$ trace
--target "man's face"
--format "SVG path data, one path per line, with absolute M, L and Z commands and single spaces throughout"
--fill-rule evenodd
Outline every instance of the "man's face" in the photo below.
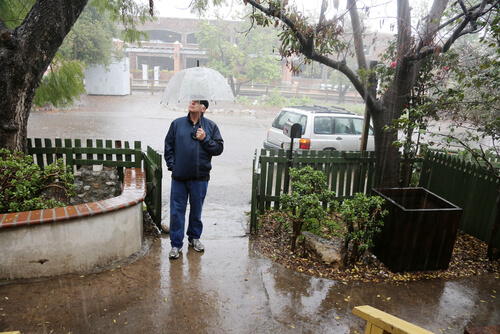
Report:
M 192 101 L 191 101 L 188 108 L 189 112 L 201 112 L 203 113 L 206 109 L 204 105 L 199 103 L 201 102 L 198 100 L 194 100 Z

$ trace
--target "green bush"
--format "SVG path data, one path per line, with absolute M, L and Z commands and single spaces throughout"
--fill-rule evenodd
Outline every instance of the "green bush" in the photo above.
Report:
M 253 104 L 254 100 L 252 100 L 248 97 L 239 95 L 235 98 L 237 102 L 238 103 L 247 107 L 251 107 Z
M 291 192 L 280 196 L 280 205 L 281 211 L 267 216 L 275 225 L 279 234 L 291 229 L 291 250 L 295 252 L 297 241 L 303 230 L 307 231 L 324 238 L 329 239 L 340 237 L 344 239 L 346 252 L 345 265 L 359 262 L 365 252 L 373 247 L 373 239 L 383 225 L 382 218 L 388 213 L 382 210 L 383 199 L 378 196 L 369 197 L 362 193 L 356 193 L 352 199 L 347 199 L 340 203 L 335 200 L 335 193 L 329 190 L 324 173 L 308 166 L 301 169 L 293 168 L 289 170 L 291 181 Z
M 297 239 L 300 235 L 303 229 L 317 234 L 325 228 L 330 229 L 334 229 L 335 225 L 332 221 L 328 219 L 328 213 L 327 208 L 334 204 L 335 193 L 329 190 L 328 187 L 325 174 L 321 171 L 314 170 L 311 166 L 307 166 L 301 169 L 293 168 L 289 170 L 291 182 L 291 193 L 280 195 L 280 204 L 283 211 L 287 213 L 288 217 L 292 221 L 293 231 L 291 243 L 291 250 L 295 251 Z
M 286 105 L 287 103 L 287 99 L 281 95 L 281 93 L 278 87 L 275 87 L 270 95 L 265 98 L 264 102 L 265 106 L 270 107 L 280 107 L 280 108 Z
M 302 105 L 314 105 L 316 104 L 316 100 L 307 96 L 303 95 L 301 98 L 293 97 L 292 96 L 289 100 L 289 105 L 297 106 Z
M 0 213 L 28 211 L 56 207 L 64 206 L 68 203 L 52 198 L 55 196 L 67 200 L 74 195 L 75 186 L 73 183 L 74 177 L 71 171 L 71 167 L 64 165 L 63 160 L 59 159 L 56 164 L 50 164 L 42 171 L 38 165 L 33 163 L 33 158 L 21 152 L 10 153 L 10 151 L 5 149 L 0 149 Z
M 381 209 L 384 199 L 378 196 L 369 197 L 362 193 L 358 193 L 351 199 L 347 199 L 339 206 L 340 216 L 346 227 L 346 233 L 344 237 L 347 254 L 346 263 L 355 263 L 360 260 L 365 251 L 373 247 L 373 239 L 376 233 L 380 233 L 380 229 L 383 225 L 382 219 L 388 212 Z

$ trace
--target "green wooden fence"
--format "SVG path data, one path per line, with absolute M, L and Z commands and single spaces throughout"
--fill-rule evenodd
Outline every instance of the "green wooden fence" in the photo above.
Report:
M 481 169 L 477 164 L 460 160 L 457 156 L 442 153 L 430 152 L 424 160 L 419 185 L 444 198 L 463 209 L 462 218 L 461 217 L 460 229 L 484 241 L 488 241 L 496 215 L 497 205 L 497 193 L 498 181 L 491 174 L 486 171 Z M 500 232 L 496 238 L 494 243 L 496 247 L 500 247 Z
M 375 167 L 375 159 L 374 152 L 365 152 L 362 156 L 360 152 L 320 151 L 311 151 L 300 154 L 296 152 L 290 160 L 283 150 L 276 151 L 267 151 L 263 149 L 259 154 L 255 153 L 253 164 L 252 195 L 251 206 L 250 231 L 254 233 L 257 229 L 257 216 L 265 211 L 278 208 L 280 195 L 288 192 L 289 185 L 288 166 L 300 168 L 308 165 L 325 173 L 329 189 L 333 190 L 339 199 L 352 197 L 356 192 L 370 193 L 373 186 Z
M 53 139 L 28 138 L 28 153 L 33 156 L 35 162 L 42 168 L 47 165 L 55 162 L 61 158 L 66 165 L 73 166 L 73 172 L 83 165 L 102 165 L 112 167 L 117 167 L 121 178 L 123 179 L 123 168 L 142 168 L 144 160 L 144 168 L 146 172 L 147 192 L 147 196 L 145 201 L 147 209 L 156 225 L 161 227 L 161 219 L 162 191 L 161 186 L 162 172 L 161 155 L 149 147 L 147 148 L 147 152 L 143 154 L 140 141 L 135 141 L 132 146 L 128 141 L 112 140 L 105 140 L 99 139 L 95 140 L 89 139 L 83 141 L 84 146 L 81 139 Z
M 278 209 L 280 194 L 288 192 L 288 166 L 300 167 L 310 165 L 326 174 L 329 188 L 335 192 L 339 200 L 353 196 L 357 192 L 370 194 L 373 184 L 375 169 L 375 157 L 373 152 L 366 152 L 362 157 L 360 153 L 350 152 L 317 152 L 313 151 L 300 155 L 295 153 L 291 161 L 285 156 L 285 152 L 281 150 L 276 153 L 262 150 L 259 155 L 256 150 L 253 163 L 253 170 L 250 231 L 254 234 L 257 230 L 257 216 L 267 210 Z M 463 209 L 460 229 L 484 241 L 488 241 L 496 215 L 498 181 L 489 173 L 473 163 L 461 161 L 457 156 L 436 152 L 430 152 L 423 161 L 421 177 L 419 185 L 455 204 Z M 495 241 L 495 247 L 500 247 L 500 232 Z
M 35 162 L 41 167 L 53 163 L 61 157 L 66 165 L 74 166 L 74 172 L 79 166 L 86 165 L 103 165 L 113 167 L 140 168 L 142 165 L 141 141 L 135 141 L 132 149 L 128 141 L 113 140 L 98 140 L 86 139 L 84 147 L 81 139 L 64 139 L 56 138 L 53 143 L 52 139 L 28 138 L 28 153 L 33 156 Z

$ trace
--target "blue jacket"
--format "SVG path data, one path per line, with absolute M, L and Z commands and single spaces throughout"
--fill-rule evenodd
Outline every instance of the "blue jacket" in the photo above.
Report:
M 223 151 L 223 141 L 218 126 L 212 121 L 202 116 L 196 125 L 190 120 L 189 115 L 176 119 L 171 124 L 165 139 L 165 143 L 164 158 L 167 164 L 168 170 L 172 171 L 172 178 L 176 180 L 183 181 L 193 180 L 208 181 L 210 171 L 212 167 L 211 162 L 212 156 L 219 156 Z M 199 126 L 201 125 L 207 136 L 201 141 L 192 138 Z

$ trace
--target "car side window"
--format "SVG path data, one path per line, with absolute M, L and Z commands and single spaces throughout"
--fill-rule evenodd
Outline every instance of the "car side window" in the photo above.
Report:
M 337 117 L 335 120 L 335 134 L 351 134 L 350 123 L 350 119 L 348 118 Z
M 331 117 L 315 117 L 314 122 L 314 133 L 319 134 L 332 134 L 333 128 L 333 118 Z

